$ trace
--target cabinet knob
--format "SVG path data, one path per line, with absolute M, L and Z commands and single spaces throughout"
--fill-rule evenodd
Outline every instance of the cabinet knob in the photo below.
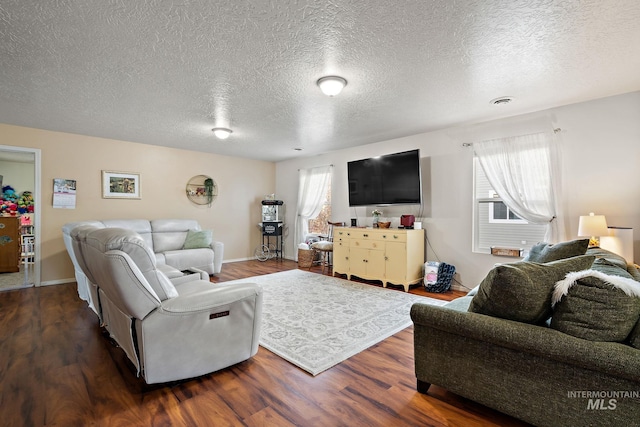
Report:
M 392 236 L 395 238 L 393 239 L 398 239 L 398 236 L 396 235 Z
M 384 235 L 382 236 L 384 240 L 385 239 L 387 238 L 387 235 Z
M 363 237 L 369 237 L 369 235 L 367 234 L 363 234 Z
M 385 259 L 386 262 L 389 258 L 387 256 L 386 255 L 384 259 Z

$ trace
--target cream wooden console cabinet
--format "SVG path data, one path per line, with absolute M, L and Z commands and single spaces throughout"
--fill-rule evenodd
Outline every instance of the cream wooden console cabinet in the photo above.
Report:
M 402 285 L 407 292 L 410 285 L 418 283 L 423 279 L 422 267 L 424 263 L 424 230 L 396 229 L 346 228 L 334 228 L 333 274 L 346 274 L 349 280 L 353 276 L 369 280 L 381 280 L 384 288 L 389 284 Z

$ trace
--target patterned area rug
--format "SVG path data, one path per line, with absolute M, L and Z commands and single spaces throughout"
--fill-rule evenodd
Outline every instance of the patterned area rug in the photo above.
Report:
M 446 301 L 418 296 L 395 290 L 391 290 L 300 270 L 282 272 L 235 281 L 259 283 L 263 288 L 264 295 L 263 310 L 263 320 L 260 345 L 315 376 L 320 373 L 411 325 L 410 307 L 416 301 L 436 305 L 445 305 Z

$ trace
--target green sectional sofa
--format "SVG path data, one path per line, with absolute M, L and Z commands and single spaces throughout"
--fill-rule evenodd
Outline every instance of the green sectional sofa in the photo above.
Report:
M 518 263 L 496 266 L 479 286 L 467 295 L 440 307 L 417 303 L 410 309 L 414 325 L 415 369 L 418 391 L 425 394 L 432 384 L 537 426 L 619 426 L 638 425 L 640 420 L 640 297 L 634 294 L 640 287 L 638 270 L 616 255 L 600 249 L 588 249 L 564 257 L 542 256 L 532 249 L 532 258 Z M 565 294 L 556 291 L 559 276 L 566 281 L 572 275 L 579 278 L 564 288 Z M 621 289 L 630 285 L 632 296 Z M 592 266 L 583 267 L 585 262 Z

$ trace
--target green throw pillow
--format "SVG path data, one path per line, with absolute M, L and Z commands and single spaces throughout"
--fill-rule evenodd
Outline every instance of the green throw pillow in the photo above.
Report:
M 607 275 L 610 275 L 622 277 L 630 279 L 634 279 L 630 273 L 628 272 L 626 268 L 622 268 L 617 264 L 610 261 L 604 258 L 597 258 L 594 262 L 591 267 L 592 270 L 598 271 Z
M 212 230 L 189 230 L 183 247 L 184 249 L 188 249 L 207 248 L 211 246 L 213 237 L 212 236 Z
M 532 247 L 524 261 L 543 263 L 564 259 L 577 256 L 584 255 L 587 251 L 589 239 L 581 239 L 579 240 L 575 240 L 553 244 L 545 243 L 538 243 Z
M 592 247 L 594 248 L 589 248 L 586 252 L 587 255 L 592 255 L 599 259 L 604 259 L 617 266 L 623 269 L 627 270 L 627 263 L 624 257 L 602 248 L 598 247 Z
M 588 269 L 594 261 L 594 256 L 579 256 L 544 264 L 524 261 L 499 265 L 493 268 L 481 283 L 477 293 L 470 304 L 469 311 L 531 324 L 543 324 L 552 314 L 551 297 L 555 283 L 564 278 L 566 273 Z
M 573 336 L 592 341 L 623 342 L 629 337 L 637 323 L 640 316 L 640 282 L 633 280 L 631 276 L 607 275 L 595 269 L 571 275 L 557 283 L 553 298 L 557 302 L 554 307 L 550 327 Z

